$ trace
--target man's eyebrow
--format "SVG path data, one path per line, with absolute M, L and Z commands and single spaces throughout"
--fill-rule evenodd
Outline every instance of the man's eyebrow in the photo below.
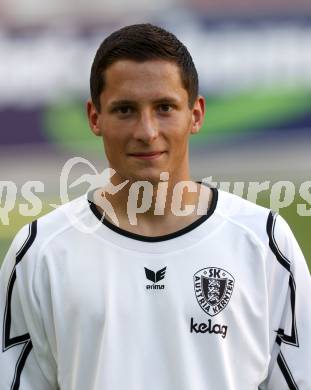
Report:
M 128 105 L 135 106 L 133 105 L 138 105 L 138 102 L 133 100 L 126 99 L 122 99 L 120 100 L 116 100 L 109 103 L 109 108 L 112 109 L 116 107 L 118 107 Z M 173 97 L 167 96 L 163 96 L 152 101 L 153 104 L 168 104 L 166 103 L 174 104 L 178 104 L 179 102 L 179 100 Z
M 113 101 L 110 103 L 109 104 L 109 108 L 120 107 L 118 106 L 127 105 L 133 105 L 138 104 L 134 102 L 136 101 L 128 100 L 122 99 L 124 100 L 117 100 Z

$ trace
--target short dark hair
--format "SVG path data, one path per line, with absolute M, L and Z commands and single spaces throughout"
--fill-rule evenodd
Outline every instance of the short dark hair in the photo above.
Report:
M 91 68 L 90 81 L 90 86 L 91 98 L 98 112 L 100 111 L 100 95 L 105 86 L 105 82 L 104 71 L 111 65 L 119 60 L 132 60 L 140 62 L 157 59 L 167 60 L 177 64 L 180 70 L 181 79 L 184 87 L 188 91 L 189 106 L 193 107 L 195 101 L 198 95 L 198 77 L 196 69 L 191 56 L 186 47 L 177 39 L 175 35 L 160 27 L 150 24 L 136 24 L 134 25 L 126 26 L 114 32 L 110 35 L 102 42 L 97 51 Z

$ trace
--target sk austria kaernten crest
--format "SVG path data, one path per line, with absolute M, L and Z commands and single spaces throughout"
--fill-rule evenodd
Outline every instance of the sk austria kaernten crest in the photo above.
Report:
M 194 289 L 197 300 L 200 306 L 208 315 L 213 316 L 217 315 L 220 312 L 227 306 L 232 294 L 234 286 L 234 278 L 230 273 L 220 268 L 213 267 L 209 267 L 200 270 L 194 274 Z

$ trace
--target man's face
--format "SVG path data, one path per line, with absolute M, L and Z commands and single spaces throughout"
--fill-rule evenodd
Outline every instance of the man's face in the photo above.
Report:
M 106 155 L 111 168 L 115 169 L 121 181 L 128 179 L 132 181 L 141 180 L 147 180 L 158 183 L 161 172 L 169 172 L 170 179 L 181 180 L 189 180 L 188 145 L 189 135 L 198 131 L 202 123 L 204 112 L 204 101 L 202 97 L 198 98 L 193 108 L 189 108 L 187 91 L 183 87 L 178 66 L 173 63 L 162 60 L 152 60 L 141 63 L 130 60 L 119 60 L 108 68 L 105 72 L 105 87 L 100 96 L 101 111 L 98 113 L 92 102 L 88 102 L 88 113 L 90 125 L 95 134 L 102 137 L 104 142 Z

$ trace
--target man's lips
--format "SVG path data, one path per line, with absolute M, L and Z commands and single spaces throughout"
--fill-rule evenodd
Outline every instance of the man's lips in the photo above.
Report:
M 141 159 L 146 160 L 150 160 L 155 159 L 160 157 L 164 152 L 160 151 L 156 151 L 152 152 L 144 152 L 130 153 L 129 156 L 130 156 Z

